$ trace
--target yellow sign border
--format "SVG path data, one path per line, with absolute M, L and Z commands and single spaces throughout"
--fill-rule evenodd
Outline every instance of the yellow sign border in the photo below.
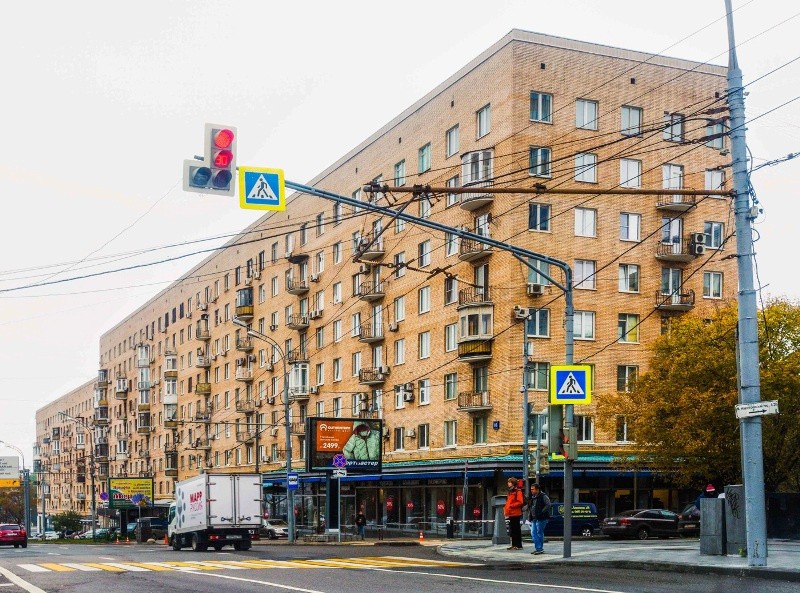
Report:
M 555 405 L 567 405 L 572 404 L 576 405 L 591 404 L 592 396 L 592 380 L 591 371 L 592 367 L 589 365 L 551 365 L 550 370 L 549 403 Z M 556 401 L 556 375 L 557 371 L 580 371 L 585 372 L 586 376 L 585 395 L 579 399 L 568 399 L 560 398 Z
M 238 169 L 239 195 L 240 207 L 243 209 L 250 209 L 274 211 L 285 211 L 286 207 L 286 196 L 284 170 L 273 168 L 245 167 L 240 166 Z M 247 191 L 244 180 L 246 173 L 266 173 L 279 176 L 279 190 L 278 195 L 279 203 L 274 205 L 246 203 Z

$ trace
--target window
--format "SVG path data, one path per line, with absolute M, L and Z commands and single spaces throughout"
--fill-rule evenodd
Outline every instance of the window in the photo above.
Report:
M 622 106 L 621 113 L 621 134 L 627 136 L 636 136 L 641 135 L 641 128 L 643 111 L 641 108 L 628 106 Z
M 449 352 L 457 350 L 457 323 L 453 323 L 445 326 L 445 352 Z
M 551 206 L 548 204 L 531 203 L 529 206 L 529 230 L 544 231 L 550 231 L 550 218 Z
M 641 170 L 642 164 L 640 160 L 630 159 L 620 159 L 620 187 L 627 188 L 637 188 L 641 187 Z
M 715 249 L 721 249 L 723 246 L 723 242 L 725 238 L 724 231 L 724 223 L 709 221 L 704 222 L 704 233 L 707 237 L 706 244 L 708 248 Z
M 304 223 L 300 227 L 300 245 L 305 245 L 308 241 L 308 225 Z
M 417 438 L 418 448 L 422 449 L 426 449 L 430 447 L 429 428 L 429 424 L 420 424 L 417 428 Z
M 419 148 L 418 153 L 418 173 L 423 173 L 431 169 L 431 144 L 429 143 Z
M 584 442 L 585 443 L 590 443 L 594 441 L 593 428 L 593 418 L 589 416 L 574 415 L 574 425 L 577 426 L 577 439 L 578 443 Z
M 535 91 L 530 92 L 530 120 L 534 121 L 552 123 L 552 95 Z
M 596 101 L 580 99 L 576 101 L 576 127 L 583 129 L 597 130 L 597 120 L 598 104 Z
M 574 311 L 573 328 L 574 339 L 591 340 L 595 338 L 594 332 L 595 318 L 595 313 L 588 311 Z
M 319 386 L 324 384 L 324 363 L 317 363 L 315 366 L 315 385 Z
M 419 217 L 425 219 L 430 217 L 432 207 L 430 198 L 425 197 L 423 196 L 419 202 Z
M 342 244 L 343 243 L 339 242 L 334 243 L 332 248 L 333 256 L 333 264 L 340 264 L 342 261 Z
M 405 432 L 405 427 L 396 427 L 394 430 L 394 450 L 399 451 L 404 450 Z
M 633 264 L 619 264 L 618 289 L 621 292 L 630 292 L 639 293 L 639 285 L 640 269 L 639 265 Z
M 487 441 L 488 430 L 487 432 L 487 420 L 486 416 L 479 415 L 473 417 L 472 421 L 473 437 L 473 444 L 485 444 Z
M 341 365 L 342 359 L 340 358 L 334 358 L 333 361 L 333 381 L 341 381 L 342 377 L 342 363 Z
M 325 230 L 324 213 L 319 213 L 316 217 L 315 222 L 316 232 L 316 236 L 318 237 L 324 234 Z
M 619 415 L 616 418 L 616 442 L 621 443 L 633 442 L 632 427 L 629 427 L 627 416 Z
M 705 171 L 705 182 L 704 189 L 711 190 L 719 190 L 724 189 L 725 181 L 724 171 L 715 169 Z
M 529 149 L 529 173 L 531 176 L 546 177 L 551 177 L 551 152 L 549 148 L 532 146 Z
M 394 265 L 394 272 L 395 278 L 399 278 L 405 276 L 405 252 L 401 252 L 394 255 L 393 261 Z
M 400 233 L 405 230 L 406 224 L 405 220 L 401 219 L 402 218 L 398 218 L 396 219 L 395 220 L 395 233 Z
M 444 304 L 446 305 L 456 303 L 458 299 L 458 282 L 457 278 L 453 277 L 446 277 L 444 284 Z
M 444 400 L 453 400 L 457 398 L 458 390 L 458 380 L 457 373 L 447 373 L 444 378 Z
M 683 166 L 672 164 L 666 164 L 662 166 L 662 187 L 665 189 L 683 189 Z M 675 201 L 679 202 L 683 200 L 683 196 L 675 196 Z
M 431 244 L 430 240 L 426 240 L 418 245 L 418 267 L 425 267 L 431 265 Z
M 491 129 L 491 105 L 486 105 L 476 112 L 476 138 L 481 138 L 489 133 Z
M 634 213 L 623 213 L 620 214 L 620 239 L 624 241 L 639 241 L 640 239 L 641 215 Z
M 456 420 L 448 420 L 444 422 L 444 443 L 443 443 L 445 447 L 455 447 L 457 444 L 457 424 Z
M 351 194 L 352 199 L 359 202 L 363 201 L 363 196 L 362 189 L 360 188 L 356 190 Z M 354 207 L 353 212 L 357 214 L 363 209 L 360 207 Z
M 342 411 L 342 397 L 335 397 L 332 401 L 332 412 L 334 417 L 341 417 Z
M 405 339 L 402 338 L 395 341 L 394 348 L 394 365 L 400 365 L 405 363 Z
M 418 338 L 418 359 L 425 359 L 430 357 L 430 331 L 419 333 Z
M 446 131 L 445 143 L 446 147 L 446 158 L 455 155 L 459 150 L 459 126 L 455 125 Z
M 533 309 L 525 323 L 527 337 L 549 337 L 549 315 L 550 311 L 547 309 Z
M 418 313 L 421 314 L 429 312 L 431 303 L 430 298 L 430 286 L 426 286 L 419 289 L 418 294 Z
M 319 251 L 315 256 L 315 261 L 316 273 L 320 273 L 324 272 L 325 262 L 324 251 Z
M 663 136 L 664 140 L 675 142 L 679 142 L 683 141 L 683 130 L 684 116 L 680 114 L 674 114 L 666 113 L 664 116 L 664 134 Z
M 574 228 L 576 236 L 592 237 L 596 237 L 596 229 L 597 211 L 594 209 L 580 208 L 575 208 L 575 219 Z
M 357 377 L 361 369 L 361 352 L 354 352 L 351 354 L 352 376 Z
M 630 392 L 634 381 L 635 381 L 638 371 L 638 366 L 630 365 L 617 365 L 617 392 Z
M 275 276 L 271 278 L 271 294 L 273 297 L 277 295 L 279 291 L 279 285 L 278 278 L 279 277 Z
M 723 123 L 712 120 L 710 120 L 707 124 L 706 128 L 707 146 L 714 149 L 721 150 L 724 148 L 724 141 L 725 127 Z
M 336 202 L 333 206 L 333 221 L 334 227 L 341 223 L 342 213 L 342 203 Z
M 453 206 L 459 202 L 459 195 L 452 192 L 448 192 L 446 199 L 446 207 Z M 459 175 L 456 175 L 448 179 L 447 178 L 445 185 L 449 188 L 454 188 L 459 186 Z
M 453 233 L 447 232 L 445 235 L 445 253 L 446 257 L 452 256 L 458 254 L 458 247 L 459 243 L 457 235 Z
M 529 362 L 526 366 L 526 372 L 525 370 L 527 386 L 529 389 L 542 390 L 548 390 L 549 370 L 549 363 L 545 362 Z
M 596 289 L 595 276 L 596 262 L 589 260 L 576 260 L 574 268 L 574 287 L 577 289 Z
M 406 179 L 406 169 L 405 160 L 402 160 L 394 165 L 394 173 L 395 185 L 400 186 L 405 185 Z
M 639 315 L 635 314 L 620 313 L 618 316 L 618 338 L 621 343 L 639 343 Z
M 394 322 L 399 322 L 405 320 L 405 296 L 395 297 L 393 303 Z
M 542 274 L 550 275 L 550 266 L 549 262 L 545 262 L 538 260 L 528 259 L 528 283 L 544 285 L 549 285 L 550 281 L 544 276 Z
M 492 182 L 493 160 L 493 150 L 484 150 L 467 153 L 462 156 L 462 168 L 461 175 L 463 186 L 474 185 L 485 185 Z
M 423 379 L 418 381 L 419 397 L 419 404 L 421 405 L 430 404 L 430 390 L 431 388 L 430 379 Z
M 597 172 L 596 168 L 597 156 L 591 153 L 577 153 L 575 159 L 575 181 L 594 183 L 596 179 Z
M 333 342 L 339 342 L 342 338 L 342 319 L 338 319 L 334 321 L 332 326 L 333 328 Z
M 722 298 L 722 282 L 723 276 L 721 272 L 704 272 L 703 279 L 703 298 L 713 298 L 718 299 Z
M 360 312 L 357 312 L 351 315 L 351 337 L 360 337 L 361 316 Z

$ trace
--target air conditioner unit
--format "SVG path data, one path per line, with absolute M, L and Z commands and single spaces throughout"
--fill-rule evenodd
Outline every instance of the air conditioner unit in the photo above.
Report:
M 371 270 L 370 266 L 366 264 L 361 264 L 359 267 L 359 273 L 362 274 L 369 274 Z
M 397 322 L 393 322 L 395 323 L 389 323 L 388 326 L 389 331 L 395 332 L 398 331 L 399 327 L 399 323 Z
M 265 463 L 269 463 L 271 462 L 271 458 L 268 456 L 262 456 L 262 462 Z
M 690 243 L 701 245 L 706 245 L 706 233 L 690 233 Z
M 544 285 L 532 283 L 527 283 L 527 294 L 530 296 L 539 296 L 544 294 Z
M 206 303 L 200 303 L 198 306 L 199 310 L 203 311 L 207 311 L 208 309 L 208 304 Z
M 209 302 L 212 303 L 216 303 L 218 299 L 218 295 L 214 295 L 213 297 L 209 299 Z
M 411 382 L 407 383 L 406 382 L 403 386 L 404 391 L 411 392 L 413 392 L 414 384 Z
M 274 405 L 275 403 L 275 396 L 273 396 L 268 398 L 267 397 L 267 401 L 270 405 Z
M 271 324 L 269 327 L 270 331 L 276 331 L 278 327 L 278 325 L 276 324 Z
M 255 400 L 255 407 L 259 407 L 258 408 L 262 407 L 263 403 L 264 403 L 262 399 L 257 399 L 259 400 Z
M 310 281 L 313 282 L 319 282 L 319 274 L 311 274 L 310 277 Z
M 319 387 L 317 386 L 310 386 L 309 389 L 309 393 L 312 394 L 318 394 L 319 392 Z
M 407 436 L 410 438 L 416 438 L 416 433 L 415 429 L 412 428 L 407 431 Z
M 382 366 L 381 368 L 380 366 L 380 372 L 383 374 L 389 374 L 390 372 L 390 367 L 386 366 Z
M 322 317 L 322 311 L 318 310 L 311 310 L 309 314 L 310 319 L 318 319 Z
M 383 436 L 386 438 L 389 438 L 390 434 L 390 430 L 387 426 L 386 428 L 384 428 Z
M 256 271 L 253 276 L 256 280 L 260 280 L 261 278 L 261 273 L 260 271 Z
M 274 437 L 278 435 L 279 428 L 275 427 L 270 430 L 270 435 Z
M 514 318 L 516 320 L 523 320 L 527 319 L 529 312 L 528 308 L 523 307 L 515 306 L 513 310 Z
M 365 402 L 361 402 L 359 405 L 359 411 L 364 412 L 368 411 L 368 404 Z
M 691 255 L 698 256 L 704 255 L 706 251 L 706 246 L 702 244 L 690 243 L 689 247 L 689 251 Z
M 414 396 L 413 392 L 406 392 L 408 391 L 404 392 L 403 397 L 404 402 L 413 402 L 414 398 Z
M 193 312 L 189 311 L 186 316 L 189 319 L 193 318 L 192 317 L 192 313 Z

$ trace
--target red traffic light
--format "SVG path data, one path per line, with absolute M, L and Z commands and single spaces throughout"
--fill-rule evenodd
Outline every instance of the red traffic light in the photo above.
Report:
M 213 166 L 217 168 L 221 168 L 225 169 L 229 168 L 233 160 L 233 154 L 231 150 L 224 150 L 216 151 L 213 156 Z
M 234 133 L 229 129 L 220 129 L 214 134 L 213 141 L 215 147 L 223 149 L 226 149 L 230 147 L 234 139 Z

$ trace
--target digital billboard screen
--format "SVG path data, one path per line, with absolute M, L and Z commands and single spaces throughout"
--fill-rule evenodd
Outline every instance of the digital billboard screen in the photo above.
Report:
M 306 471 L 331 471 L 335 469 L 343 469 L 350 473 L 380 473 L 382 468 L 383 442 L 383 422 L 379 419 L 333 418 L 308 417 L 306 431 L 309 439 Z

